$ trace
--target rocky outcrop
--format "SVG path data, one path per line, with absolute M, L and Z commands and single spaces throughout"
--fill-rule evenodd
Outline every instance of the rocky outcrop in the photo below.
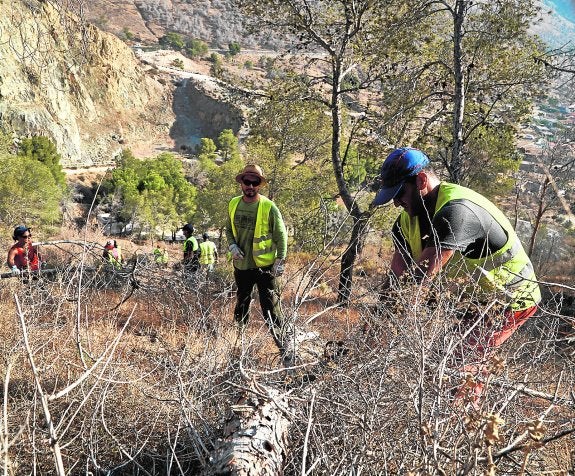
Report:
M 135 143 L 170 143 L 169 129 L 174 119 L 173 110 L 165 105 L 172 102 L 171 85 L 153 72 L 145 71 L 130 49 L 119 39 L 96 28 L 76 21 L 74 17 L 55 10 L 49 2 L 11 0 L 2 4 L 3 13 L 0 17 L 0 125 L 6 131 L 20 135 L 46 135 L 56 143 L 66 167 L 79 166 L 83 167 L 111 163 L 121 149 Z
M 123 149 L 128 147 L 138 157 L 150 157 L 167 150 L 181 151 L 190 149 L 203 137 L 216 138 L 223 129 L 231 129 L 240 136 L 247 124 L 241 98 L 226 85 L 210 77 L 188 73 L 143 62 L 118 38 L 91 25 L 83 24 L 70 15 L 64 17 L 47 2 L 34 3 L 11 0 L 12 14 L 0 16 L 0 128 L 17 136 L 43 135 L 52 139 L 61 153 L 63 167 L 82 168 L 113 164 Z
M 197 143 L 199 138 L 204 137 L 216 139 L 223 129 L 231 129 L 235 135 L 244 136 L 247 129 L 247 118 L 244 107 L 238 99 L 236 94 L 232 93 L 227 87 L 214 79 L 194 75 L 180 82 L 174 93 L 174 111 L 176 115 L 176 119 L 170 130 L 170 134 L 176 142 L 176 146 L 181 150 L 192 148 Z
M 248 34 L 244 25 L 245 21 L 233 0 L 92 0 L 86 4 L 86 18 L 104 30 L 125 38 L 126 33 L 136 41 L 148 44 L 154 43 L 167 32 L 176 32 L 190 38 L 201 39 L 216 48 L 226 48 L 230 42 L 240 42 L 243 48 L 252 48 L 275 49 L 285 42 L 271 32 L 263 32 Z

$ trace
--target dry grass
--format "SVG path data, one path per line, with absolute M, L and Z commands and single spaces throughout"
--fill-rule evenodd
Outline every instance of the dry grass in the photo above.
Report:
M 41 395 L 46 395 L 65 469 L 72 474 L 198 474 L 206 465 L 230 406 L 252 378 L 262 385 L 288 391 L 295 413 L 291 434 L 292 452 L 286 456 L 285 474 L 326 474 L 487 474 L 492 466 L 496 474 L 523 474 L 566 474 L 573 465 L 574 403 L 569 393 L 575 382 L 573 348 L 558 349 L 555 342 L 557 318 L 550 314 L 532 320 L 498 353 L 503 364 L 488 382 L 478 408 L 454 406 L 452 393 L 462 378 L 450 365 L 449 341 L 455 309 L 452 302 L 439 301 L 433 309 L 413 299 L 420 291 L 412 289 L 399 294 L 394 304 L 376 313 L 372 305 L 379 278 L 377 262 L 364 263 L 365 275 L 358 276 L 352 302 L 348 308 L 333 307 L 339 266 L 331 265 L 317 271 L 305 255 L 293 258 L 283 283 L 284 314 L 295 321 L 301 332 L 316 332 L 319 338 L 302 344 L 303 367 L 287 378 L 278 371 L 279 357 L 256 303 L 244 340 L 239 339 L 232 320 L 234 300 L 228 272 L 221 272 L 211 284 L 192 285 L 173 269 L 162 270 L 140 261 L 133 272 L 119 275 L 101 270 L 81 276 L 73 265 L 51 280 L 23 283 L 13 279 L 3 280 L 1 294 L 2 377 L 5 385 L 2 458 L 8 474 L 55 474 L 49 422 L 41 405 Z M 325 359 L 322 342 L 342 340 L 346 343 Z M 490 440 L 495 413 L 505 421 L 497 429 L 502 438 Z M 544 428 L 540 441 L 529 436 L 540 419 Z M 16 298 L 20 304 L 25 330 L 19 322 Z M 26 353 L 23 336 L 28 338 L 32 354 Z M 36 364 L 37 383 L 30 364 L 30 356 Z M 85 254 L 95 265 L 100 255 Z M 522 385 L 542 394 L 522 392 Z M 369 324 L 370 333 L 362 333 L 364 324 Z M 511 444 L 510 453 L 498 454 Z

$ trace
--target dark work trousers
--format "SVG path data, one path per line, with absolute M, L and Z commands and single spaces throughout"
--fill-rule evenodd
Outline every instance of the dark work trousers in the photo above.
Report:
M 241 327 L 245 327 L 248 323 L 249 319 L 249 310 L 251 299 L 251 295 L 254 285 L 257 286 L 261 308 L 265 321 L 268 326 L 276 344 L 281 352 L 284 352 L 284 347 L 286 330 L 284 326 L 284 320 L 282 315 L 279 289 L 277 281 L 271 272 L 272 266 L 245 270 L 241 270 L 234 268 L 234 276 L 237 289 L 237 300 L 234 313 L 234 317 L 236 321 Z

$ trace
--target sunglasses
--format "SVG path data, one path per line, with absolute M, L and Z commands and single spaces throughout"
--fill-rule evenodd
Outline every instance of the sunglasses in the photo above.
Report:
M 254 187 L 259 186 L 261 183 L 260 179 L 256 180 L 242 179 L 243 184 L 247 186 L 251 186 L 250 185 Z

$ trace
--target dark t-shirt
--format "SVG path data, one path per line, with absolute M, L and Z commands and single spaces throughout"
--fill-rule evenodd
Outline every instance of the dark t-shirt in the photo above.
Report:
M 457 199 L 449 202 L 434 216 L 430 224 L 426 217 L 427 223 L 423 223 L 420 217 L 420 228 L 422 232 L 422 248 L 431 247 L 460 251 L 463 256 L 472 259 L 482 258 L 488 256 L 502 248 L 507 241 L 507 236 L 504 230 L 488 211 L 476 204 L 466 199 Z M 393 227 L 392 232 L 396 248 L 406 257 L 411 255 L 411 250 L 401 231 L 398 218 Z

